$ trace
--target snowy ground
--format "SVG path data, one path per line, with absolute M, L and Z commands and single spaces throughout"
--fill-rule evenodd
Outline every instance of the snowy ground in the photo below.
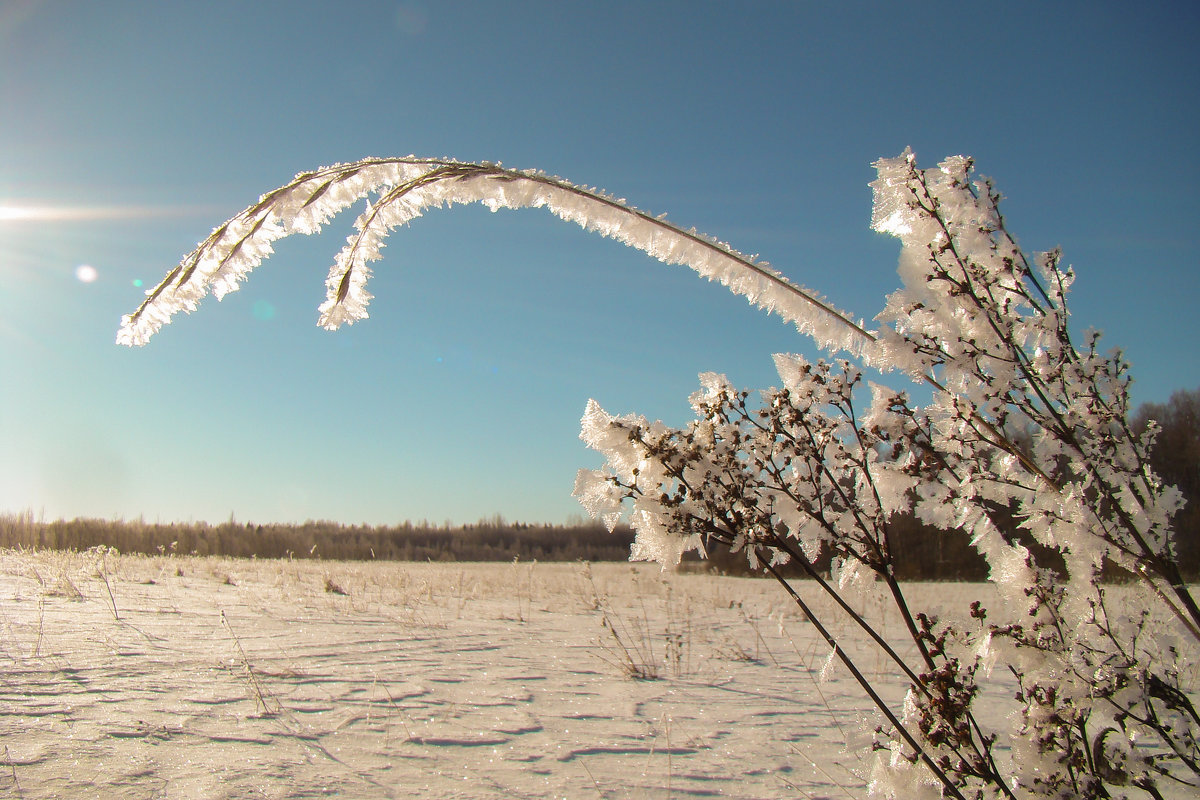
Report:
M 655 565 L 439 564 L 238 561 L 212 558 L 150 558 L 0 551 L 0 794 L 11 797 L 198 798 L 685 798 L 843 798 L 863 795 L 865 767 L 845 745 L 863 742 L 860 693 L 843 673 L 818 680 L 827 651 L 775 584 L 765 580 L 660 573 Z M 920 591 L 959 608 L 988 589 L 969 585 L 932 585 Z M 881 659 L 863 655 L 862 666 L 884 686 L 889 679 Z

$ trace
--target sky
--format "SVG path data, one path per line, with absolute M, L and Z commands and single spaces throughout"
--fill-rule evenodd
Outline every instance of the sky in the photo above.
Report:
M 571 495 L 576 471 L 602 463 L 577 437 L 586 402 L 684 425 L 699 372 L 716 370 L 747 389 L 776 384 L 772 352 L 818 353 L 792 328 L 681 267 L 670 267 L 536 210 L 490 212 L 475 205 L 433 212 L 394 233 L 372 280 L 371 318 L 331 334 L 315 326 L 325 275 L 357 212 L 341 214 L 321 235 L 284 240 L 237 292 L 177 318 L 142 349 L 114 344 L 120 318 L 213 227 L 301 171 L 358 158 L 412 154 L 535 168 L 614 193 L 637 207 L 723 239 L 869 321 L 897 285 L 898 241 L 870 231 L 872 163 L 911 147 L 925 167 L 953 154 L 971 155 L 1002 192 L 1007 223 L 1029 252 L 1060 246 L 1079 275 L 1070 299 L 1076 334 L 1095 327 L 1132 362 L 1134 403 L 1165 401 L 1174 390 L 1200 388 L 1194 319 L 1200 294 L 1195 177 L 1200 171 L 1200 7 L 1192 3 L 467 2 L 43 2 L 0 3 L 0 512 L 174 521 L 470 522 L 497 514 L 521 521 L 564 523 L 583 512 Z

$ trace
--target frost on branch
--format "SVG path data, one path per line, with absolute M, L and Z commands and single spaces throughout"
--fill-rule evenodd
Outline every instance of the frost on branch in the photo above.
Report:
M 337 213 L 362 200 L 368 200 L 342 250 L 337 255 L 326 282 L 326 298 L 319 308 L 319 325 L 332 330 L 367 317 L 369 264 L 379 259 L 390 231 L 422 215 L 426 209 L 478 202 L 492 209 L 545 208 L 560 218 L 643 251 L 664 263 L 685 265 L 741 295 L 760 308 L 779 315 L 830 348 L 859 352 L 869 338 L 860 325 L 814 292 L 794 284 L 773 269 L 715 239 L 646 214 L 605 193 L 535 171 L 510 170 L 494 165 L 410 157 L 366 160 L 302 173 L 218 227 L 154 288 L 136 311 L 124 317 L 117 339 L 120 344 L 142 345 L 180 310 L 191 312 L 209 291 L 219 298 L 236 289 L 247 274 L 272 252 L 272 242 L 294 233 L 314 234 Z
M 908 153 L 878 162 L 872 227 L 901 239 L 900 288 L 888 298 L 861 356 L 866 363 L 933 387 L 931 402 L 917 407 L 906 394 L 873 384 L 864 403 L 860 372 L 852 364 L 775 356 L 782 386 L 755 393 L 734 388 L 720 376 L 704 375 L 692 401 L 697 420 L 678 430 L 635 417 L 590 416 L 585 439 L 608 456 L 608 468 L 579 475 L 580 496 L 614 523 L 623 504 L 639 537 L 633 555 L 673 565 L 685 549 L 743 551 L 750 565 L 773 573 L 832 645 L 830 665 L 839 659 L 873 698 L 872 686 L 773 567 L 789 560 L 826 592 L 905 677 L 909 694 L 902 710 L 875 703 L 888 722 L 879 729 L 873 791 L 883 796 L 1038 797 L 1164 796 L 1163 791 L 1200 791 L 1200 712 L 1180 672 L 1200 655 L 1200 612 L 1175 563 L 1171 517 L 1180 504 L 1178 492 L 1161 484 L 1146 462 L 1150 437 L 1136 437 L 1129 428 L 1128 366 L 1119 352 L 1103 353 L 1096 333 L 1076 347 L 1068 326 L 1067 293 L 1075 277 L 1055 251 L 1028 258 L 1008 231 L 992 183 L 973 176 L 971 159 L 956 156 L 927 171 Z M 968 541 L 987 561 L 999 598 L 992 609 L 972 604 L 968 624 L 944 624 L 909 606 L 896 575 L 891 520 L 903 512 Z M 862 575 L 875 579 L 900 613 L 916 655 L 902 656 L 843 596 L 863 589 Z M 975 701 L 998 664 L 1017 685 L 1009 730 L 987 730 L 974 716 Z M 1103 571 L 1119 570 L 1141 582 L 1131 603 L 1113 603 Z M 832 554 L 836 581 L 813 568 L 821 554 Z

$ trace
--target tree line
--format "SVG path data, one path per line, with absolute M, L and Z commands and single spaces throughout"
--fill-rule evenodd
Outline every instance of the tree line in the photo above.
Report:
M 1150 462 L 1152 467 L 1164 484 L 1177 486 L 1187 503 L 1174 517 L 1173 525 L 1176 536 L 1176 553 L 1181 572 L 1192 581 L 1200 578 L 1200 388 L 1192 390 L 1181 390 L 1174 392 L 1165 404 L 1148 403 L 1141 405 L 1130 422 L 1136 432 L 1144 432 L 1152 419 L 1157 423 L 1160 429 L 1155 447 L 1150 451 Z
M 397 525 L 349 525 L 331 521 L 308 521 L 299 524 L 236 522 L 147 523 L 141 520 L 110 520 L 87 518 L 39 522 L 29 513 L 0 517 L 0 547 L 69 550 L 83 550 L 103 544 L 124 553 L 198 555 L 216 555 L 245 558 L 425 561 L 510 561 L 514 559 L 552 561 L 626 561 L 633 536 L 626 527 L 610 533 L 599 523 L 581 522 L 563 525 L 510 523 L 498 517 L 473 524 L 458 525 L 405 522 Z
M 238 522 L 148 523 L 142 520 L 82 519 L 39 521 L 27 512 L 0 517 L 0 547 L 81 551 L 98 546 L 112 547 L 123 553 L 287 559 L 490 562 L 519 560 L 601 562 L 627 560 L 634 537 L 628 526 L 620 525 L 611 533 L 599 523 L 578 521 L 562 525 L 511 523 L 498 516 L 472 524 L 459 525 L 404 522 L 394 526 L 349 525 L 331 521 L 308 521 L 298 524 Z M 987 567 L 962 537 L 950 537 L 907 516 L 894 521 L 897 545 L 903 551 L 906 579 L 985 580 Z M 707 562 L 692 553 L 684 557 L 691 569 L 703 568 L 736 576 L 752 572 L 744 557 L 715 552 Z M 827 555 L 820 563 L 827 571 L 830 562 Z
M 227 522 L 149 523 L 139 520 L 78 519 L 39 522 L 30 512 L 0 517 L 0 547 L 75 550 L 105 545 L 125 553 L 218 555 L 244 558 L 427 561 L 625 561 L 634 535 L 625 525 L 610 533 L 601 524 L 579 520 L 562 525 L 509 522 L 499 515 L 471 524 L 460 525 L 405 522 L 397 525 L 350 525 L 329 521 L 308 521 L 300 524 Z M 1142 404 L 1130 423 L 1139 434 L 1154 420 L 1160 429 L 1150 463 L 1163 482 L 1177 486 L 1187 502 L 1174 519 L 1178 563 L 1184 575 L 1193 580 L 1200 578 L 1200 389 L 1176 391 L 1165 404 Z M 898 577 L 904 580 L 985 580 L 988 566 L 966 539 L 924 525 L 911 515 L 900 515 L 889 522 L 893 545 L 900 554 L 897 563 Z M 747 574 L 751 571 L 744 554 L 711 553 L 705 567 L 729 574 Z M 1010 520 L 1009 535 L 1032 546 L 1015 520 Z M 830 559 L 828 553 L 819 565 L 828 571 Z

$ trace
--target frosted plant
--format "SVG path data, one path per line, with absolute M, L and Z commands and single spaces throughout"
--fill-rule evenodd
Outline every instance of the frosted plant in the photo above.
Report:
M 933 402 L 918 408 L 903 394 L 875 385 L 861 411 L 854 401 L 861 374 L 848 362 L 810 364 L 795 356 L 775 356 L 782 385 L 750 396 L 716 375 L 701 376 L 702 389 L 691 398 L 698 419 L 680 430 L 635 417 L 614 418 L 592 403 L 583 419 L 583 439 L 608 457 L 605 470 L 581 472 L 576 490 L 586 508 L 612 523 L 626 506 L 639 536 L 633 556 L 674 563 L 685 550 L 730 547 L 786 584 L 775 566 L 791 560 L 820 585 L 896 665 L 910 689 L 903 709 L 890 710 L 831 636 L 829 645 L 876 702 L 886 721 L 877 745 L 883 752 L 873 787 L 884 796 L 908 795 L 923 778 L 934 777 L 933 797 L 1105 797 L 1132 791 L 1149 796 L 1200 784 L 1200 718 L 1179 679 L 1179 666 L 1196 660 L 1200 613 L 1176 566 L 1168 521 L 1181 502 L 1176 490 L 1161 486 L 1146 462 L 1149 440 L 1135 438 L 1128 426 L 1128 378 L 1121 354 L 1101 355 L 1093 333 L 1081 352 L 1073 345 L 1067 325 L 1066 292 L 1074 275 L 1060 269 L 1057 252 L 1029 261 L 1007 231 L 991 183 L 970 180 L 971 162 L 956 157 L 927 172 L 909 154 L 878 162 L 873 227 L 900 236 L 903 288 L 889 297 L 862 360 L 933 386 Z M 988 562 L 1000 596 L 1000 608 L 970 607 L 971 626 L 947 625 L 909 608 L 896 575 L 889 519 L 909 510 L 928 524 L 968 538 Z M 863 576 L 881 583 L 899 611 L 918 656 L 909 664 L 845 599 Z M 1012 731 L 986 731 L 972 713 L 981 680 L 999 664 L 1017 684 Z M 1100 576 L 1106 563 L 1124 569 L 1144 582 L 1154 609 L 1113 607 Z M 824 549 L 839 559 L 839 582 L 828 582 L 812 565 Z M 1006 517 L 1019 519 L 1023 535 L 1007 533 Z M 1031 432 L 1031 447 L 1019 447 L 1016 430 Z M 1013 754 L 1001 765 L 997 745 Z
M 386 234 L 432 207 L 476 201 L 493 208 L 539 207 L 671 263 L 684 264 L 790 321 L 826 349 L 933 387 L 932 401 L 923 406 L 884 386 L 864 387 L 861 371 L 850 362 L 775 356 L 781 386 L 754 393 L 733 388 L 723 376 L 706 373 L 691 400 L 697 419 L 681 429 L 633 415 L 615 417 L 589 402 L 581 436 L 608 459 L 605 469 L 580 472 L 575 491 L 586 508 L 611 526 L 627 514 L 638 535 L 631 557 L 674 565 L 687 550 L 732 549 L 775 578 L 801 608 L 879 711 L 872 792 L 886 797 L 1153 797 L 1200 788 L 1200 719 L 1178 671 L 1200 655 L 1200 610 L 1176 567 L 1170 522 L 1181 496 L 1158 481 L 1145 459 L 1154 431 L 1139 439 L 1127 426 L 1129 380 L 1121 354 L 1102 355 L 1095 333 L 1078 348 L 1069 334 L 1066 296 L 1073 277 L 1054 252 L 1028 259 L 1007 230 L 991 183 L 973 179 L 970 159 L 956 157 L 923 171 L 908 152 L 876 164 L 874 228 L 901 238 L 901 289 L 888 297 L 874 332 L 767 266 L 717 241 L 632 208 L 604 193 L 535 172 L 444 160 L 374 159 L 302 173 L 216 229 L 123 321 L 118 342 L 141 345 L 178 311 L 192 311 L 205 294 L 231 292 L 282 235 L 316 232 L 335 214 L 358 201 L 367 202 L 330 273 L 318 323 L 330 329 L 366 317 L 368 264 L 379 258 Z M 903 512 L 969 541 L 986 559 L 999 596 L 992 609 L 974 602 L 957 623 L 945 623 L 909 605 L 897 573 L 891 521 Z M 894 665 L 908 696 L 893 708 L 777 567 L 795 563 Z M 900 613 L 913 656 L 905 656 L 850 600 L 876 585 Z M 1013 706 L 1009 729 L 989 730 L 976 717 L 977 698 L 996 685 Z M 1147 603 L 1113 604 L 1101 570 L 1116 568 L 1138 579 Z M 814 566 L 824 552 L 835 556 L 836 579 Z
M 668 264 L 686 264 L 703 276 L 723 284 L 765 310 L 778 314 L 827 347 L 856 351 L 869 339 L 861 326 L 812 291 L 793 284 L 769 266 L 695 230 L 687 230 L 633 208 L 606 193 L 534 171 L 511 170 L 494 164 L 472 164 L 443 159 L 408 158 L 370 159 L 301 173 L 218 227 L 174 268 L 133 313 L 124 317 L 117 339 L 120 344 L 142 345 L 180 310 L 192 312 L 209 291 L 219 299 L 237 288 L 246 275 L 272 253 L 272 242 L 295 233 L 311 234 L 320 230 L 333 216 L 361 200 L 367 205 L 354 222 L 355 231 L 337 256 L 326 281 L 326 300 L 320 305 L 318 324 L 331 330 L 367 317 L 369 263 L 380 258 L 386 236 L 395 228 L 421 216 L 426 209 L 478 201 L 494 211 L 504 208 L 544 207 L 561 218 L 641 250 Z

